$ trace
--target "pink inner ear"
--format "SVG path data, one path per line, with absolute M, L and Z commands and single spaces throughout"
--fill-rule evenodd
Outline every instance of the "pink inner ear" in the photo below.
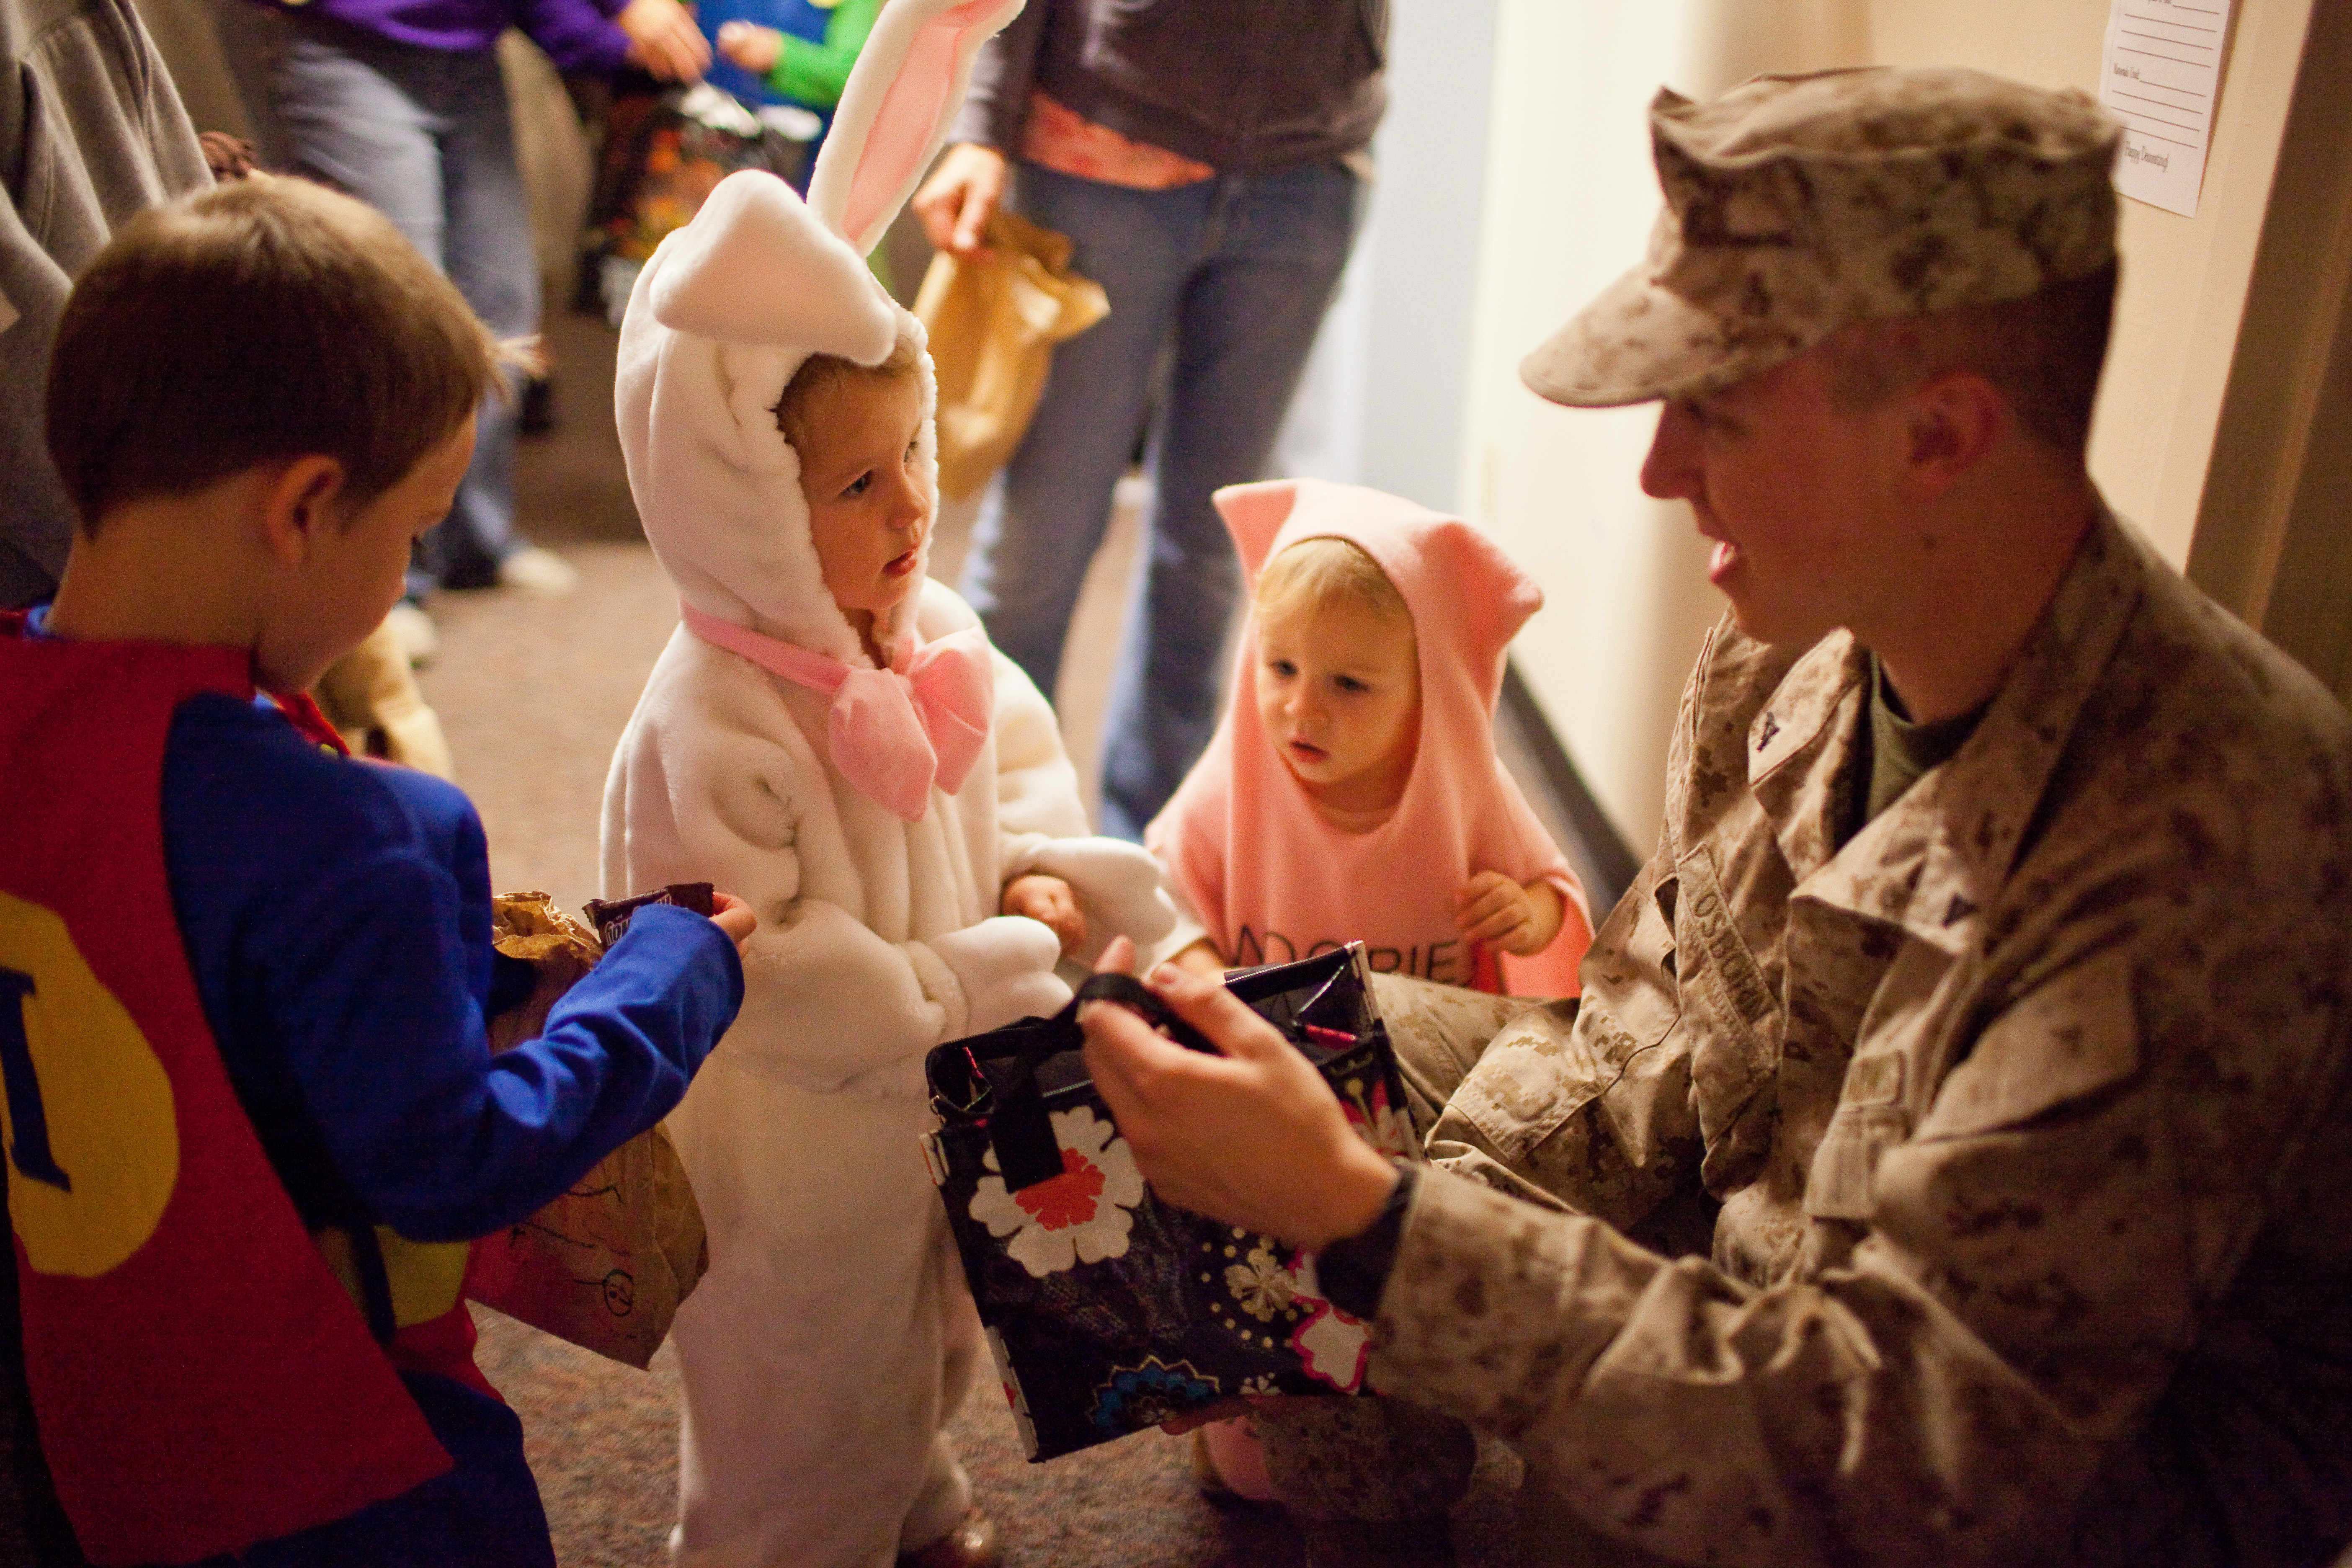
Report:
M 886 94 L 852 179 L 845 211 L 844 232 L 855 244 L 877 219 L 885 217 L 926 154 L 939 128 L 939 116 L 952 93 L 961 37 L 997 0 L 971 0 L 925 25 L 910 46 L 904 63 Z

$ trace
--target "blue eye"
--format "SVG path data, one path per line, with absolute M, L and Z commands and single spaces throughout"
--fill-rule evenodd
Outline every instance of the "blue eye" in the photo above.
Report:
M 1283 679 L 1292 679 L 1297 674 L 1297 668 L 1291 661 L 1277 658 L 1267 660 L 1266 667 L 1273 674 Z
M 1351 676 L 1341 675 L 1335 678 L 1335 684 L 1340 690 L 1351 693 L 1361 693 L 1369 690 L 1370 687 L 1364 682 Z
M 845 498 L 854 498 L 861 495 L 870 489 L 873 479 L 873 474 L 869 471 L 861 475 L 843 489 L 842 494 Z

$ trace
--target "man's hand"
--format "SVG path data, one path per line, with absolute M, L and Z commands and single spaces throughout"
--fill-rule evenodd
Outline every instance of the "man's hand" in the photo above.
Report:
M 659 79 L 674 81 L 698 81 L 710 64 L 710 49 L 688 10 L 675 0 L 632 0 L 614 19 L 630 39 L 626 58 Z
M 1477 874 L 1455 894 L 1457 927 L 1468 941 L 1493 946 L 1517 956 L 1529 956 L 1547 948 L 1558 934 L 1565 911 L 1558 889 L 1544 881 L 1518 884 L 1501 872 L 1488 871 Z
M 712 913 L 709 918 L 729 937 L 740 952 L 758 925 L 756 914 L 749 905 L 732 895 L 714 890 Z
M 1005 886 L 1001 898 L 1000 914 L 1032 918 L 1054 931 L 1061 942 L 1063 957 L 1073 957 L 1085 947 L 1088 926 L 1071 887 L 1064 879 L 1048 875 L 1034 873 L 1018 877 Z
M 782 51 L 783 40 L 780 30 L 740 20 L 730 20 L 719 26 L 716 39 L 718 52 L 733 64 L 756 76 L 765 77 L 774 67 Z
M 1329 1089 L 1302 1055 L 1215 981 L 1163 963 L 1144 983 L 1224 1053 L 1216 1057 L 1186 1049 L 1160 1035 L 1134 1012 L 1113 1004 L 1093 1003 L 1080 1010 L 1087 1067 L 1152 1188 L 1168 1202 L 1312 1249 L 1362 1231 L 1376 1219 L 1399 1177 L 1386 1160 L 1354 1135 Z M 1123 936 L 1108 945 L 1098 968 L 1123 969 L 1133 963 L 1133 947 Z
M 934 247 L 966 258 L 985 253 L 985 225 L 1001 202 L 1006 180 L 1006 161 L 1002 152 L 982 143 L 966 142 L 951 147 L 910 202 Z

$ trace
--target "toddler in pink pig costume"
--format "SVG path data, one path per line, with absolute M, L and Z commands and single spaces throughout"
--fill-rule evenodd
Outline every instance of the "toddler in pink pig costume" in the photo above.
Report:
M 1494 754 L 1493 719 L 1507 646 L 1542 599 L 1538 587 L 1476 528 L 1382 492 L 1316 479 L 1227 487 L 1214 496 L 1251 584 L 1255 607 L 1242 641 L 1229 708 L 1207 751 L 1145 836 L 1180 895 L 1184 921 L 1162 949 L 1193 968 L 1288 962 L 1356 940 L 1367 943 L 1373 969 L 1496 992 L 1569 995 L 1591 931 L 1580 883 Z
M 1570 995 L 1591 929 L 1580 883 L 1495 755 L 1492 725 L 1507 645 L 1542 601 L 1538 588 L 1476 528 L 1377 490 L 1316 480 L 1285 480 L 1222 489 L 1214 500 L 1234 540 L 1254 597 L 1226 714 L 1205 752 L 1145 836 L 1179 896 L 1180 923 L 1160 951 L 1202 971 L 1288 961 L 1361 940 L 1374 969 L 1493 992 Z M 1247 1420 L 1204 1427 L 1194 1440 L 1203 1485 L 1268 1501 L 1278 1492 Z

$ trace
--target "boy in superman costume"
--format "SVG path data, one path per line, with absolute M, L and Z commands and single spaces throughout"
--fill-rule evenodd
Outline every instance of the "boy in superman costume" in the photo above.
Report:
M 398 598 L 412 541 L 443 514 L 471 455 L 474 406 L 492 384 L 499 353 L 457 294 L 378 214 L 350 199 L 293 181 L 254 181 L 141 216 L 92 262 L 65 309 L 47 394 L 49 447 L 82 522 L 55 605 L 0 622 L 0 1093 L 20 1321 L 8 1344 L 47 1478 L 25 1501 L 43 1562 L 552 1565 L 552 1550 L 515 1419 L 473 1366 L 471 1322 L 458 1296 L 466 1241 L 526 1217 L 669 1110 L 737 1010 L 751 912 L 722 896 L 717 916 L 650 909 L 551 1013 L 542 1037 L 492 1058 L 484 1031 L 494 974 L 483 832 L 465 797 L 436 778 L 346 758 L 299 694 Z

